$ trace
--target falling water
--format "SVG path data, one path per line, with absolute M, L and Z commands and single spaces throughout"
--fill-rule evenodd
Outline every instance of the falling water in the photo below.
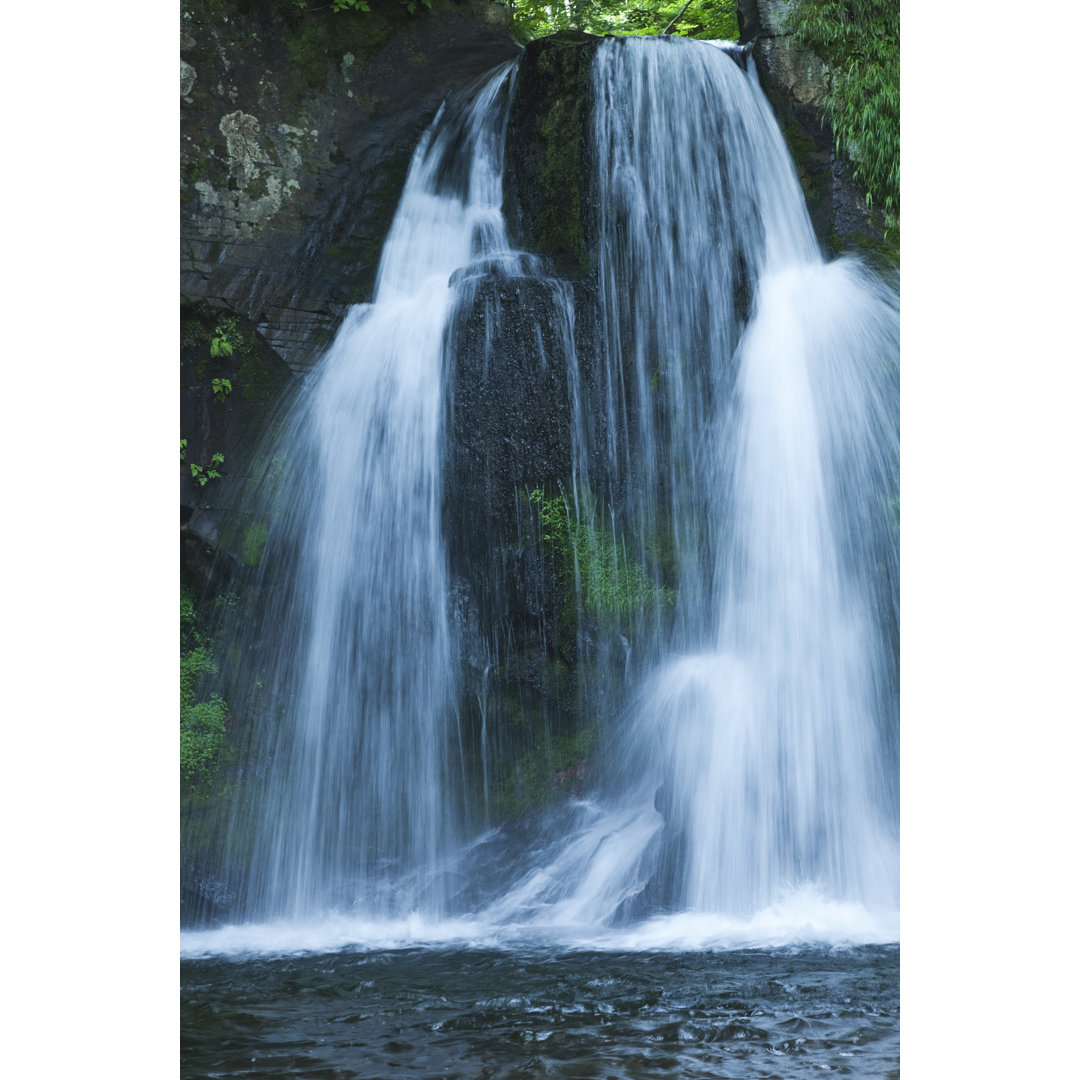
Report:
M 606 444 L 591 448 L 575 361 L 569 369 L 576 467 L 566 504 L 589 485 L 586 460 L 602 460 L 611 531 L 634 537 L 641 566 L 659 536 L 670 537 L 678 578 L 673 611 L 652 604 L 623 629 L 634 638 L 626 705 L 605 748 L 606 774 L 595 799 L 572 806 L 563 829 L 519 853 L 516 881 L 497 874 L 473 913 L 451 910 L 448 869 L 474 867 L 476 850 L 499 844 L 496 832 L 468 839 L 454 778 L 457 647 L 446 613 L 447 565 L 439 526 L 447 329 L 453 306 L 482 269 L 537 276 L 540 261 L 510 251 L 501 214 L 501 155 L 512 66 L 499 69 L 462 112 L 446 109 L 419 145 L 382 260 L 374 303 L 354 309 L 280 436 L 286 474 L 270 544 L 294 570 L 268 603 L 264 634 L 278 636 L 269 667 L 278 738 L 257 789 L 248 914 L 307 916 L 336 905 L 372 920 L 426 912 L 425 924 L 333 926 L 326 941 L 478 938 L 557 930 L 563 939 L 648 944 L 796 936 L 889 940 L 899 896 L 896 774 L 897 676 L 898 313 L 896 293 L 854 260 L 823 261 L 785 143 L 753 75 L 712 44 L 673 38 L 604 40 L 594 63 L 601 394 Z M 574 356 L 572 291 L 552 281 L 565 351 Z M 480 703 L 483 803 L 488 804 L 490 725 L 486 675 Z M 667 934 L 654 916 L 681 916 L 681 929 Z
M 275 488 L 267 563 L 278 565 L 262 590 L 271 594 L 261 625 L 275 640 L 270 650 L 275 741 L 265 779 L 252 783 L 254 806 L 242 805 L 232 831 L 242 836 L 246 819 L 256 821 L 246 906 L 251 914 L 301 917 L 337 905 L 383 912 L 420 905 L 437 913 L 444 899 L 441 861 L 460 839 L 452 792 L 454 644 L 448 620 L 446 555 L 440 530 L 444 338 L 453 300 L 450 275 L 471 262 L 509 255 L 500 209 L 505 115 L 512 64 L 495 71 L 465 106 L 444 109 L 419 143 L 381 259 L 373 304 L 353 307 L 308 388 L 281 426 L 258 497 Z
M 673 533 L 679 572 L 674 628 L 638 626 L 638 649 L 648 653 L 647 670 L 614 737 L 607 802 L 586 810 L 573 836 L 547 850 L 534 869 L 491 909 L 498 918 L 525 917 L 548 925 L 618 924 L 660 912 L 684 912 L 745 921 L 781 910 L 780 921 L 821 918 L 822 905 L 875 914 L 893 926 L 899 898 L 895 770 L 887 749 L 895 736 L 897 689 L 895 676 L 898 314 L 895 294 L 854 260 L 823 261 L 783 139 L 756 81 L 719 49 L 697 42 L 627 38 L 604 41 L 594 64 L 600 217 L 599 253 L 609 433 L 629 432 L 606 447 L 610 472 L 629 493 L 621 517 L 639 538 Z

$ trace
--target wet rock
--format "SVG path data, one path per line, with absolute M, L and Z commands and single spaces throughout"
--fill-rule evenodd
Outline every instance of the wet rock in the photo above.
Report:
M 762 87 L 770 101 L 793 158 L 814 228 L 825 249 L 830 251 L 869 238 L 880 240 L 884 226 L 884 217 L 866 207 L 864 188 L 853 180 L 850 162 L 835 153 L 833 131 L 824 114 L 824 101 L 829 88 L 829 70 L 819 58 L 795 41 L 788 27 L 795 0 L 738 0 L 737 11 L 742 41 L 755 40 L 753 54 Z
M 510 35 L 507 8 L 485 0 L 472 0 L 412 18 L 396 0 L 375 0 L 363 18 L 329 11 L 290 12 L 286 6 L 250 5 L 221 14 L 219 0 L 186 0 L 182 6 L 181 127 L 181 288 L 188 297 L 229 308 L 254 322 L 269 344 L 298 372 L 309 368 L 329 343 L 348 304 L 370 300 L 381 251 L 416 143 L 446 95 L 520 51 Z

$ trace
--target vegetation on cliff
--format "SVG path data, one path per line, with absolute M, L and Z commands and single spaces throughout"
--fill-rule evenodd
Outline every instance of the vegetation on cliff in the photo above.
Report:
M 644 35 L 662 34 L 669 29 L 672 34 L 717 39 L 735 40 L 739 35 L 735 12 L 736 0 L 693 0 L 688 4 L 683 0 L 568 0 L 563 4 L 552 4 L 543 0 L 511 0 L 515 31 L 525 41 L 563 30 L 571 29 L 595 34 Z
M 854 165 L 854 177 L 866 187 L 868 202 L 882 210 L 891 229 L 898 225 L 900 210 L 899 173 L 899 31 L 900 17 L 898 0 L 801 0 L 793 11 L 791 24 L 796 40 L 808 47 L 826 63 L 830 72 L 830 86 L 824 107 L 834 130 L 837 147 Z
M 837 149 L 853 163 L 855 179 L 865 186 L 869 203 L 883 211 L 889 228 L 897 227 L 899 219 L 899 0 L 796 0 L 786 26 L 796 40 L 827 64 L 829 85 L 824 107 L 835 136 Z M 739 36 L 735 0 L 610 0 L 571 0 L 556 6 L 544 0 L 511 0 L 515 32 L 524 41 L 570 29 L 596 34 L 643 35 L 669 33 L 699 38 L 736 40 Z
M 188 590 L 182 588 L 180 607 L 180 760 L 182 788 L 184 796 L 195 796 L 205 792 L 213 780 L 220 763 L 226 732 L 227 704 L 218 693 L 207 694 L 204 689 L 207 678 L 218 672 L 212 645 L 201 627 L 192 596 Z

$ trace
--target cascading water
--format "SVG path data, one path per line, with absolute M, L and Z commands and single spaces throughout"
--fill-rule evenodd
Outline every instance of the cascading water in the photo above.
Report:
M 662 911 L 704 913 L 742 922 L 787 903 L 786 919 L 829 919 L 821 904 L 873 911 L 892 926 L 899 895 L 895 779 L 887 751 L 897 709 L 893 639 L 897 551 L 893 509 L 898 486 L 897 382 L 898 318 L 895 294 L 853 261 L 823 262 L 782 137 L 759 89 L 722 51 L 703 43 L 629 38 L 603 42 L 594 65 L 600 211 L 600 252 L 609 433 L 618 430 L 617 412 L 629 416 L 627 442 L 608 445 L 609 471 L 629 493 L 622 517 L 640 538 L 671 530 L 679 568 L 678 600 L 671 637 L 639 627 L 638 648 L 649 650 L 647 673 L 626 712 L 608 779 L 614 796 L 492 909 L 500 919 L 520 915 L 547 924 L 617 923 Z
M 896 368 L 898 321 L 894 295 L 853 262 L 822 262 L 791 162 L 760 89 L 717 49 L 628 39 L 600 47 L 595 72 L 603 215 L 601 256 L 611 369 L 630 364 L 639 404 L 639 444 L 629 461 L 642 463 L 636 514 L 645 526 L 666 502 L 673 526 L 681 575 L 673 648 L 648 681 L 636 706 L 630 760 L 652 763 L 646 774 L 666 823 L 660 894 L 669 908 L 747 915 L 773 904 L 791 887 L 813 886 L 832 898 L 889 908 L 898 902 L 895 804 L 884 749 L 896 705 L 889 648 L 881 624 L 893 617 L 897 554 L 890 507 L 898 488 Z M 738 295 L 749 287 L 753 310 L 740 313 Z M 652 394 L 645 382 L 659 369 L 663 390 Z
M 381 260 L 373 303 L 352 308 L 308 389 L 283 422 L 255 506 L 272 490 L 269 562 L 287 567 L 262 585 L 271 595 L 261 624 L 277 640 L 269 655 L 270 699 L 280 711 L 268 776 L 255 785 L 254 806 L 242 804 L 232 831 L 242 836 L 244 822 L 253 818 L 257 829 L 245 897 L 249 915 L 308 917 L 331 906 L 360 904 L 378 915 L 419 906 L 438 913 L 445 895 L 440 863 L 460 839 L 452 792 L 454 649 L 446 608 L 446 557 L 440 530 L 444 337 L 453 299 L 450 275 L 471 262 L 508 254 L 500 207 L 505 108 L 512 64 L 495 71 L 466 107 L 441 112 L 418 146 Z
M 449 108 L 420 143 L 383 257 L 374 304 L 352 311 L 280 443 L 292 449 L 290 492 L 277 513 L 278 547 L 297 567 L 262 621 L 279 639 L 272 696 L 287 716 L 258 806 L 248 915 L 311 915 L 335 904 L 373 918 L 423 913 L 459 921 L 420 931 L 432 938 L 553 932 L 594 941 L 605 928 L 638 925 L 633 943 L 665 942 L 664 931 L 639 929 L 648 915 L 682 913 L 710 920 L 700 940 L 736 939 L 755 918 L 775 936 L 891 938 L 899 895 L 895 752 L 898 690 L 896 677 L 897 301 L 893 291 L 854 261 L 823 262 L 782 137 L 755 80 L 718 47 L 677 38 L 604 40 L 594 62 L 600 349 L 595 365 L 606 410 L 603 476 L 587 476 L 592 426 L 582 415 L 576 361 L 568 364 L 576 463 L 566 504 L 575 510 L 578 486 L 605 490 L 612 531 L 636 538 L 643 567 L 649 542 L 668 537 L 678 577 L 673 611 L 652 603 L 626 624 L 634 655 L 625 709 L 612 729 L 602 798 L 578 805 L 576 826 L 529 853 L 515 883 L 490 888 L 469 915 L 450 902 L 449 868 L 471 866 L 453 768 L 456 643 L 446 616 L 447 570 L 440 530 L 441 426 L 451 307 L 483 272 L 543 276 L 539 261 L 510 251 L 501 215 L 501 156 L 510 68 L 501 69 L 457 119 Z M 572 290 L 550 280 L 566 349 L 573 356 Z M 491 715 L 481 700 L 482 803 L 487 806 Z M 811 915 L 791 897 L 823 901 Z M 352 928 L 330 942 L 379 933 Z

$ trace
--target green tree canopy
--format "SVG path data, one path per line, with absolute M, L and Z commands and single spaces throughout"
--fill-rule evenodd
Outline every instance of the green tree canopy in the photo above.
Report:
M 736 0 L 693 0 L 687 7 L 686 0 L 565 0 L 561 4 L 540 0 L 512 0 L 511 5 L 517 34 L 526 41 L 569 28 L 596 34 L 650 35 L 663 33 L 676 16 L 681 16 L 671 33 L 704 38 L 734 40 L 739 36 L 735 12 Z

